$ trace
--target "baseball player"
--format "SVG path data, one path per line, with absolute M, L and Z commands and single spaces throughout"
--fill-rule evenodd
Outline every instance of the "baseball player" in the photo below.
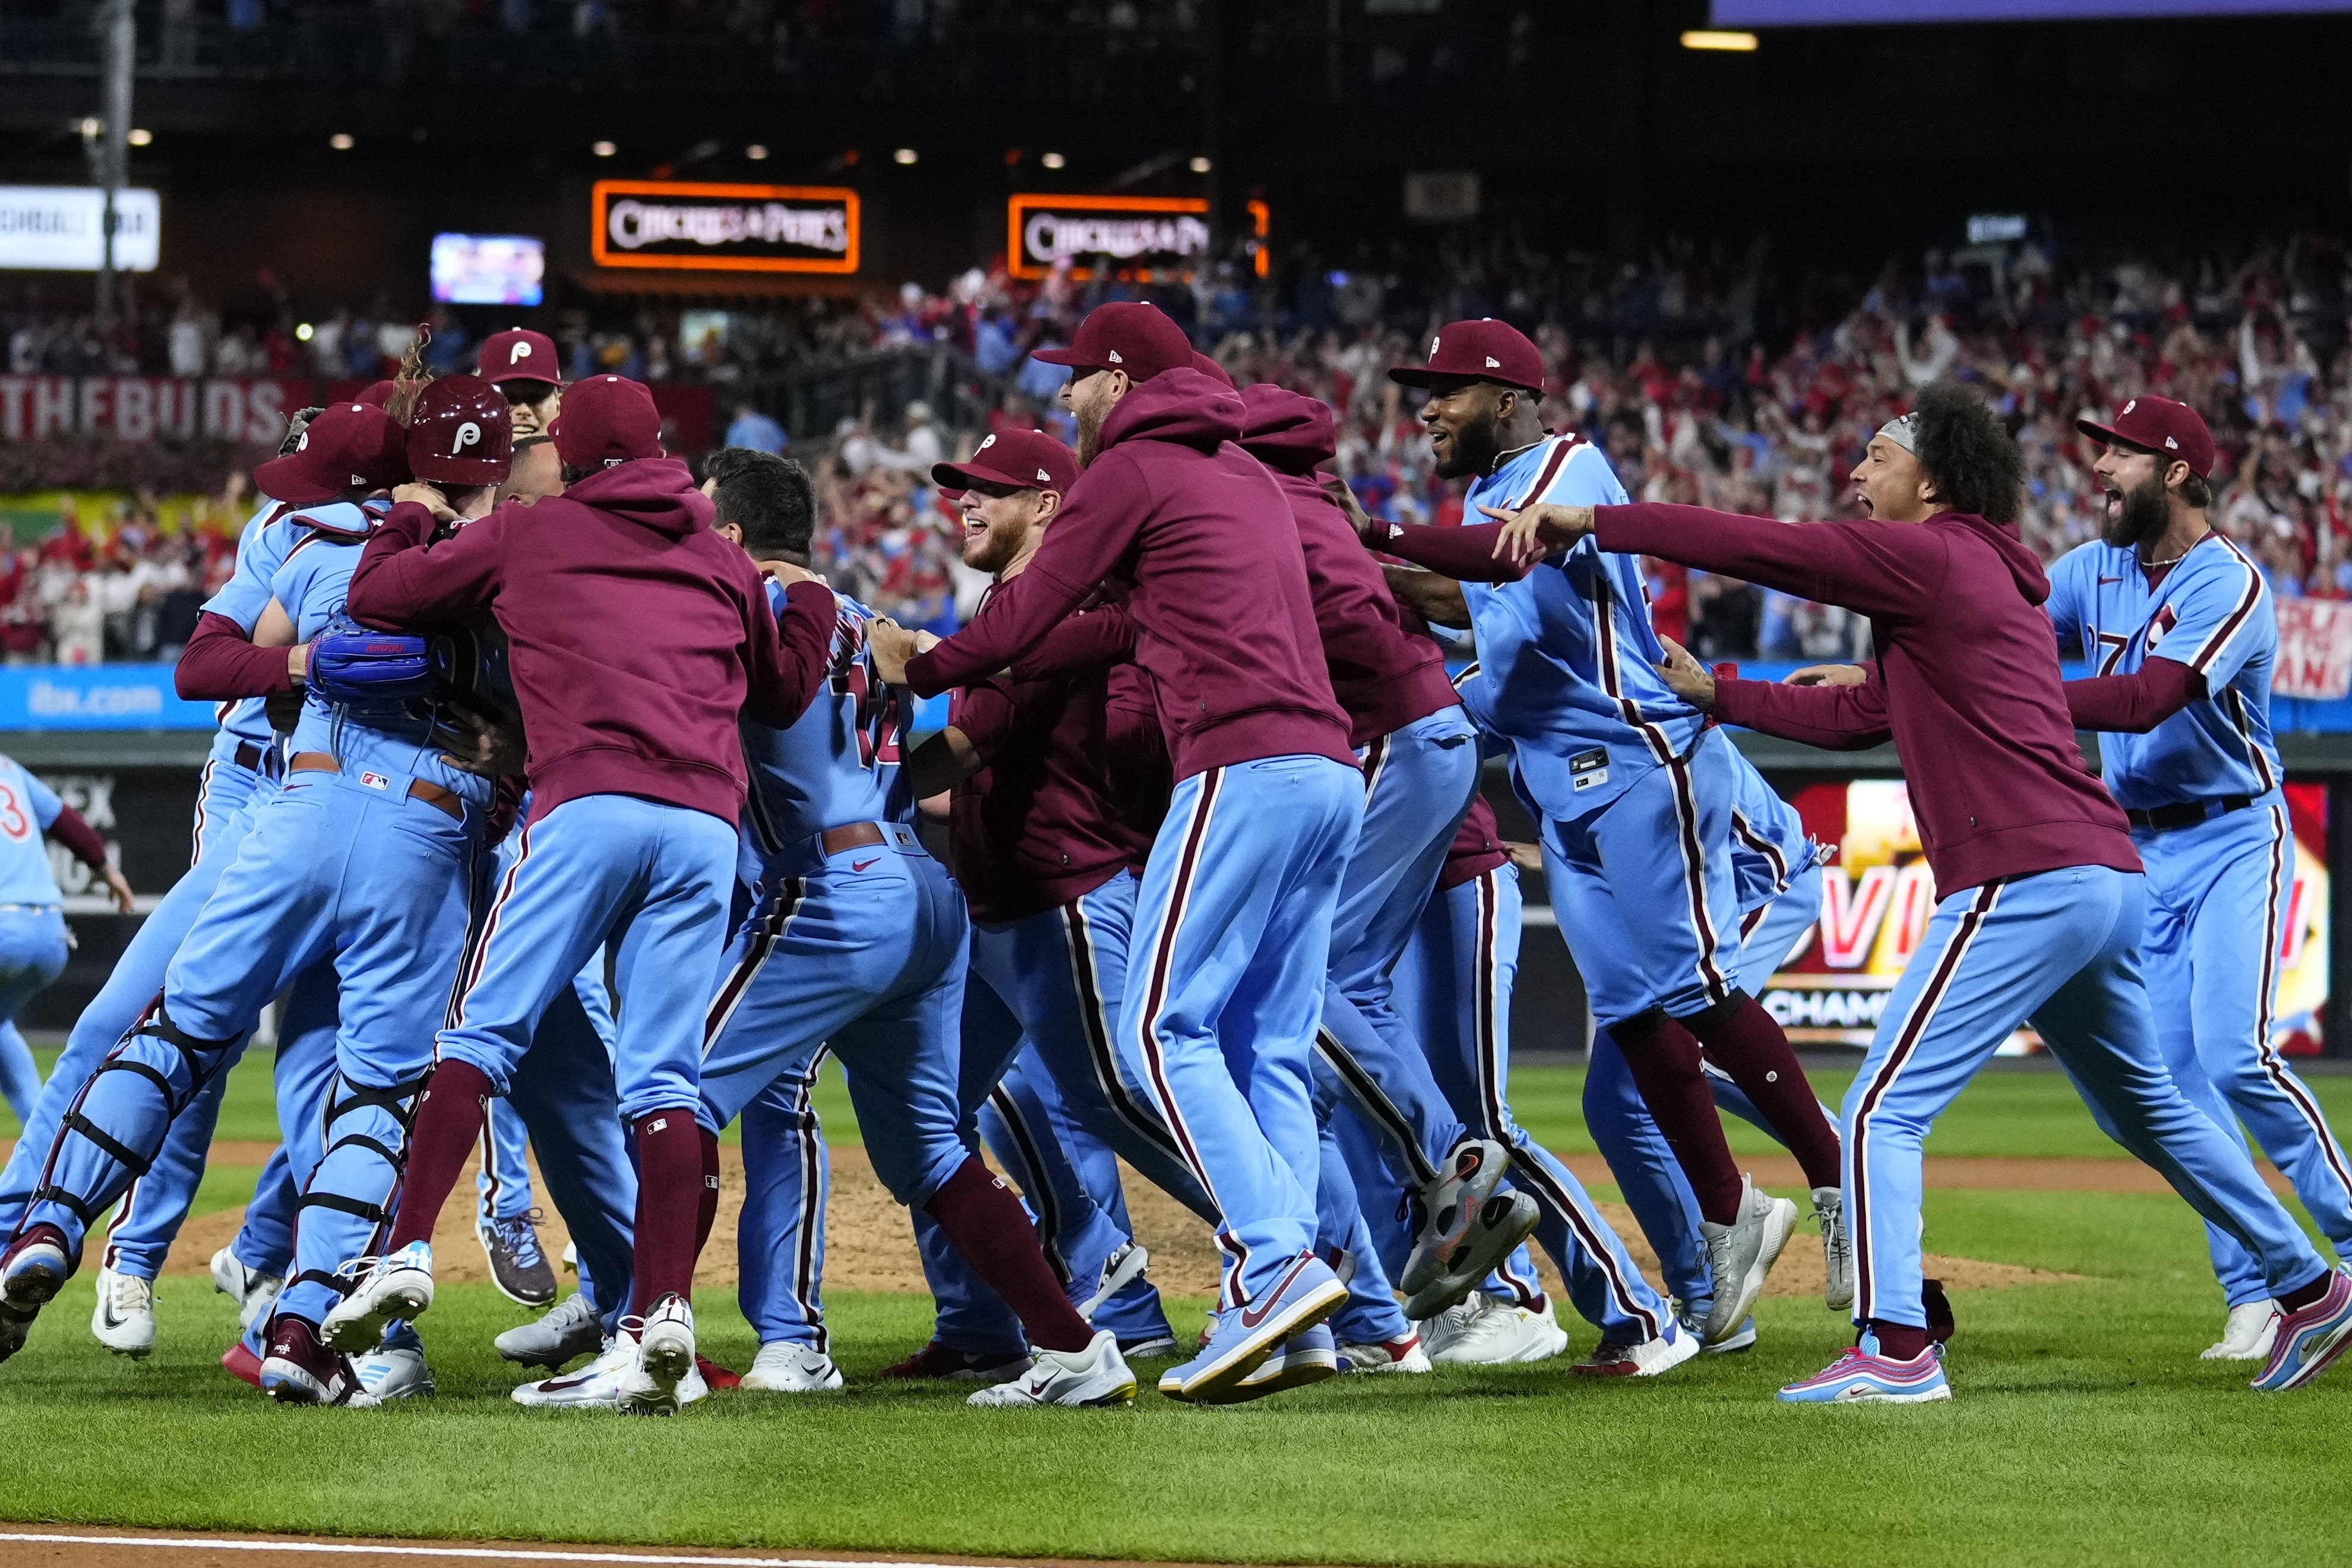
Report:
M 1925 1402 L 1950 1397 L 1939 1343 L 1930 1334 L 1920 1272 L 1921 1142 L 1937 1116 L 2011 1031 L 2028 1018 L 2136 1152 L 2257 1257 L 2284 1318 L 2257 1389 L 2290 1389 L 2319 1374 L 2352 1336 L 2352 1279 L 2327 1268 L 2256 1174 L 2244 1151 L 2186 1099 L 2165 1068 L 2136 953 L 2146 919 L 2146 884 L 2121 812 L 2080 763 L 2042 604 L 2048 582 L 2014 525 L 2023 461 L 1998 418 L 1969 391 L 1944 384 L 1923 391 L 1916 410 L 1881 428 L 1854 474 L 1871 519 L 1843 526 L 1800 527 L 1675 506 L 1536 507 L 1510 511 L 1496 548 L 1516 561 L 1577 547 L 1653 555 L 1837 603 L 1873 616 L 1876 658 L 1866 685 L 1797 687 L 1716 678 L 1685 655 L 1665 669 L 1676 691 L 1729 722 L 1843 747 L 1895 740 L 1942 900 L 1895 989 L 1844 1106 L 1844 1191 L 1855 1253 L 1857 1344 L 1822 1372 L 1780 1391 L 1790 1402 Z
M 2079 639 L 2095 673 L 2064 689 L 2077 727 L 2099 731 L 2105 783 L 2126 816 L 2148 880 L 2143 963 L 2163 1051 L 2181 1086 L 2223 1130 L 2242 1140 L 2242 1118 L 2341 1258 L 2352 1258 L 2352 1166 L 2312 1094 L 2274 1048 L 2273 1004 L 2296 856 L 2268 714 L 2276 628 L 2268 584 L 2245 551 L 2207 525 L 2213 440 L 2195 410 L 2167 398 L 2133 398 L 2111 423 L 2078 421 L 2079 430 L 2105 446 L 2094 469 L 2109 496 L 2102 541 L 2079 547 L 2052 567 L 2048 610 L 2062 640 Z M 2209 1225 L 2213 1258 L 2230 1309 L 2222 1340 L 2204 1352 L 2210 1359 L 2267 1360 L 2280 1318 L 2257 1262 L 2223 1230 Z
M 632 1363 L 614 1401 L 621 1410 L 669 1415 L 696 1358 L 690 1295 L 698 1220 L 716 1201 L 717 1147 L 697 1130 L 700 1014 L 713 989 L 733 877 L 745 775 L 735 724 L 740 712 L 782 727 L 800 717 L 823 677 L 834 618 L 831 595 L 817 582 L 794 583 L 781 623 L 742 552 L 709 532 L 710 509 L 684 464 L 661 454 L 656 408 L 644 385 L 608 374 L 574 385 L 551 434 L 566 469 L 566 493 L 499 510 L 427 547 L 436 514 L 428 505 L 395 506 L 352 576 L 351 613 L 367 624 L 396 627 L 459 625 L 489 611 L 509 638 L 514 686 L 530 749 L 530 813 L 515 866 L 502 881 L 452 1022 L 441 1033 L 389 1247 L 357 1280 L 323 1331 L 345 1350 L 371 1348 L 389 1321 L 413 1319 L 432 1304 L 431 1227 L 482 1127 L 482 1101 L 506 1092 L 548 1005 L 615 937 L 615 981 L 623 1001 L 615 1072 L 619 1110 L 633 1130 L 639 1166 L 632 1302 L 614 1345 Z
M 132 890 L 106 858 L 105 845 L 85 820 L 47 786 L 10 758 L 0 756 L 0 1093 L 22 1126 L 30 1122 L 42 1083 L 36 1062 L 13 1020 L 64 968 L 68 946 L 59 890 L 49 863 L 45 835 L 55 837 L 101 879 L 122 913 L 131 912 Z
M 559 352 L 551 338 L 539 331 L 520 328 L 501 331 L 486 337 L 477 355 L 477 375 L 496 388 L 506 403 L 513 436 L 519 447 L 545 439 L 560 412 L 562 383 Z
M 1226 1269 L 1207 1348 L 1160 1378 L 1161 1392 L 1191 1401 L 1254 1396 L 1336 1373 L 1337 1352 L 1322 1321 L 1346 1298 L 1346 1286 L 1314 1253 L 1319 1154 L 1310 1064 L 1333 910 L 1360 816 L 1362 782 L 1327 676 L 1296 533 L 1278 526 L 1288 510 L 1272 477 L 1237 447 L 1243 405 L 1230 388 L 1193 369 L 1186 334 L 1151 306 L 1118 302 L 1091 311 L 1069 347 L 1045 355 L 1076 371 L 1061 394 L 1078 421 L 1083 472 L 1027 570 L 998 589 L 990 616 L 919 656 L 909 634 L 877 627 L 877 664 L 928 696 L 1003 668 L 1037 646 L 1108 575 L 1127 583 L 1139 666 L 1154 679 L 1176 784 L 1139 894 L 1118 1042 L 1121 1071 L 1144 1085 L 1220 1215 Z M 1244 1381 L 1279 1353 L 1283 1367 L 1252 1385 Z
M 1725 740 L 1656 677 L 1649 663 L 1660 651 L 1635 564 L 1585 551 L 1524 574 L 1491 555 L 1495 529 L 1366 525 L 1368 542 L 1434 572 L 1390 572 L 1400 595 L 1433 621 L 1476 625 L 1482 658 L 1462 692 L 1482 728 L 1510 739 L 1513 784 L 1540 821 L 1549 889 L 1601 1026 L 1612 1034 L 1699 1198 L 1716 1291 L 1704 1338 L 1717 1343 L 1737 1331 L 1793 1228 L 1795 1205 L 1759 1192 L 1732 1161 L 1701 1068 L 1702 1044 L 1780 1127 L 1822 1205 L 1834 1202 L 1837 1141 L 1778 1024 L 1736 983 L 1739 911 L 1727 854 L 1734 780 Z M 1622 500 L 1624 493 L 1601 454 L 1575 437 L 1547 437 L 1534 407 L 1544 374 L 1540 353 L 1505 322 L 1453 322 L 1436 336 L 1427 365 L 1396 367 L 1391 377 L 1429 392 L 1423 413 L 1439 472 L 1475 476 L 1465 503 L 1477 508 L 1534 504 L 1540 498 Z M 1696 1352 L 1638 1317 L 1657 1345 L 1648 1360 Z
M 367 1252 L 398 1181 L 409 1107 L 426 1064 L 416 1037 L 443 1005 L 465 936 L 466 889 L 488 788 L 441 762 L 427 739 L 430 724 L 395 711 L 332 705 L 311 689 L 292 738 L 287 784 L 259 807 L 251 830 L 168 969 L 161 1000 L 85 1084 L 53 1147 L 45 1180 L 0 1270 L 0 1289 L 13 1307 L 38 1307 L 73 1269 L 86 1226 L 147 1162 L 204 1080 L 231 1066 L 259 1008 L 311 964 L 331 959 L 341 986 L 335 1075 L 325 1108 L 280 1101 L 281 1126 L 317 1130 L 316 1162 L 289 1151 L 303 1192 L 295 1236 L 295 1272 L 275 1302 L 262 1384 L 276 1398 L 304 1403 L 371 1403 L 345 1360 L 320 1344 L 317 1331 L 345 1262 Z M 290 620 L 296 640 L 309 642 L 342 615 L 350 574 L 376 513 L 353 495 L 353 479 L 404 458 L 404 434 L 383 412 L 357 404 L 331 406 L 308 429 L 308 447 L 256 475 L 265 489 L 302 506 L 310 534 L 278 569 L 264 621 Z

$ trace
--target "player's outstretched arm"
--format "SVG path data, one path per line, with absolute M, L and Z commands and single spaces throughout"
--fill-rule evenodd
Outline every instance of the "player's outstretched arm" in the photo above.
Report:
M 780 730 L 789 728 L 803 713 L 825 679 L 838 614 L 832 590 L 813 574 L 803 573 L 786 585 L 784 605 L 779 616 L 770 616 L 764 585 L 755 582 L 746 600 L 747 688 L 743 712 L 757 722 Z
M 1732 576 L 1820 603 L 1835 604 L 1873 616 L 1904 616 L 1916 614 L 1939 594 L 1948 568 L 1948 546 L 1937 531 L 1913 524 L 1866 521 L 1839 524 L 1793 524 L 1680 505 L 1640 503 L 1592 508 L 1591 530 L 1602 551 L 1649 555 Z
M 1067 616 L 1013 668 L 1013 679 L 1028 681 L 1082 672 L 1132 660 L 1137 641 L 1133 623 L 1122 605 L 1107 604 Z
M 299 684 L 301 663 L 306 662 L 307 647 L 257 644 L 231 618 L 209 612 L 203 614 L 174 669 L 174 686 L 179 696 L 188 700 L 224 701 L 286 693 Z
M 1822 684 L 1797 686 L 1756 680 L 1711 679 L 1712 690 L 1707 702 L 1696 703 L 1726 722 L 1827 750 L 1839 751 L 1864 750 L 1892 739 L 1883 681 L 1874 664 L 1868 679 L 1859 684 Z
M 1459 628 L 1471 626 L 1472 619 L 1459 581 L 1438 572 L 1416 568 L 1383 565 L 1383 574 L 1397 603 L 1430 624 Z
M 2206 694 L 2206 679 L 2182 662 L 2159 656 L 2149 658 L 2141 670 L 2133 674 L 2087 678 L 2063 683 L 2071 716 L 2077 729 L 2110 733 L 2146 733 Z
M 985 767 L 985 758 L 961 729 L 951 723 L 915 750 L 903 765 L 903 774 L 917 799 L 923 800 L 942 794 Z
M 415 631 L 469 621 L 491 605 L 499 586 L 506 551 L 505 509 L 473 522 L 440 543 L 425 547 L 438 520 L 425 505 L 412 500 L 396 503 L 371 533 L 350 581 L 346 609 L 354 619 L 377 630 Z

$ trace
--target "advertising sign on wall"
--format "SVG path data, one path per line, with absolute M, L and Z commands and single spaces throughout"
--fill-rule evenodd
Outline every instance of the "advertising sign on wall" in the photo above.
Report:
M 0 269 L 99 271 L 103 261 L 105 195 L 99 186 L 0 186 Z M 124 271 L 152 271 L 158 265 L 160 247 L 160 197 L 155 190 L 125 188 L 116 191 L 115 268 Z
M 1027 195 L 1010 196 L 1007 214 L 1007 253 L 1010 274 L 1027 280 L 1045 278 L 1059 264 L 1071 263 L 1071 276 L 1083 281 L 1095 276 L 1094 262 L 1108 259 L 1121 278 L 1157 273 L 1187 274 L 1210 258 L 1212 244 L 1208 202 L 1202 198 Z M 1264 242 L 1268 231 L 1269 209 L 1265 202 L 1252 199 L 1244 205 L 1257 240 L 1254 267 L 1260 277 L 1267 270 Z
M 859 268 L 859 197 L 845 188 L 642 181 L 599 181 L 592 189 L 592 254 L 598 267 L 853 275 Z
M 305 406 L 313 386 L 307 380 L 243 379 L 180 380 L 168 377 L 0 375 L 0 440 L 25 441 L 68 434 L 105 435 L 134 443 L 163 437 L 207 437 L 257 444 L 275 444 L 285 435 L 289 412 Z

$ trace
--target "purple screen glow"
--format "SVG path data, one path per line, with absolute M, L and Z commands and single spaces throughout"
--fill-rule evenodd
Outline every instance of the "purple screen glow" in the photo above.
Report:
M 1712 0 L 1712 22 L 1718 26 L 1824 26 L 1839 25 L 2296 14 L 2352 11 L 2346 0 Z

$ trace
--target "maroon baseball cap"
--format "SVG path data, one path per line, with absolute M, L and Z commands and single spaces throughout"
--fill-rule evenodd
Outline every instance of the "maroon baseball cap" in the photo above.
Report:
M 565 392 L 561 411 L 549 430 L 562 463 L 572 468 L 609 467 L 622 461 L 664 456 L 659 440 L 660 416 L 646 385 L 614 374 L 600 374 L 576 384 Z
M 1066 493 L 1076 479 L 1080 468 L 1074 450 L 1043 431 L 1013 429 L 992 434 L 983 439 L 971 458 L 961 463 L 940 463 L 931 469 L 933 483 L 945 489 L 969 489 L 977 482 Z
M 1424 388 L 1442 379 L 1463 378 L 1487 381 L 1538 394 L 1544 389 L 1545 367 L 1541 353 L 1531 341 L 1507 322 L 1489 318 L 1448 322 L 1433 340 L 1425 366 L 1395 366 L 1387 373 L 1393 383 Z
M 1036 351 L 1033 357 L 1043 363 L 1070 366 L 1087 372 L 1108 368 L 1123 369 L 1132 382 L 1140 383 L 1166 370 L 1191 365 L 1194 349 L 1184 331 L 1154 306 L 1139 302 L 1116 302 L 1099 306 L 1085 318 L 1069 347 Z
M 1217 361 L 1210 356 L 1196 351 L 1192 354 L 1191 360 L 1192 368 L 1199 371 L 1222 384 L 1238 390 L 1238 386 L 1230 372 Z
M 547 334 L 525 329 L 511 329 L 492 334 L 483 342 L 478 358 L 480 379 L 495 384 L 527 379 L 561 386 L 560 359 L 556 344 Z
M 292 453 L 258 465 L 252 477 L 257 489 L 272 500 L 293 506 L 317 505 L 341 500 L 352 493 L 384 489 L 407 480 L 406 430 L 382 408 L 357 402 L 330 404 L 308 425 Z
M 2128 401 L 2111 423 L 2103 425 L 2085 417 L 2075 422 L 2079 433 L 2103 442 L 2142 449 L 2165 458 L 2184 460 L 2200 478 L 2210 476 L 2216 454 L 2208 425 L 2195 410 L 2183 403 L 2158 396 L 2142 395 Z
M 375 382 L 357 395 L 356 401 L 380 409 L 386 408 L 395 387 L 394 380 L 385 379 Z

